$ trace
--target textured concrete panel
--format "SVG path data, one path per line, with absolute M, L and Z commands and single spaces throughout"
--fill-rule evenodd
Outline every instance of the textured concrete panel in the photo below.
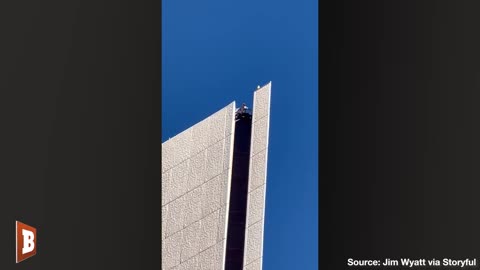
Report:
M 166 218 L 162 218 L 162 222 L 161 224 L 162 228 L 165 228 L 161 230 L 162 232 L 162 242 L 165 239 L 166 235 Z M 162 215 L 165 215 L 166 214 L 168 210 L 168 206 L 162 206 L 162 211 L 161 209 Z
M 244 270 L 261 270 L 262 268 L 262 258 L 258 259 L 252 262 L 244 267 Z
M 254 97 L 254 116 L 253 120 L 255 123 L 255 121 L 264 117 L 270 114 L 270 105 L 271 87 L 271 83 L 269 83 L 263 87 L 255 92 Z
M 199 261 L 198 265 L 198 269 L 204 270 L 211 269 L 220 269 L 218 268 L 219 264 L 218 261 L 216 257 L 216 248 L 217 247 L 213 246 L 209 248 L 208 248 L 198 255 L 198 261 Z
M 213 246 L 208 248 L 174 268 L 174 270 L 223 270 L 223 250 L 225 247 L 225 242 L 219 242 Z
M 187 261 L 190 258 L 199 253 L 200 239 L 200 233 L 199 233 L 201 226 L 201 221 L 197 221 L 189 226 L 182 230 L 183 235 L 181 243 L 181 262 Z
M 172 168 L 172 178 L 174 179 L 178 179 L 185 178 L 188 174 L 189 160 L 183 160 L 183 161 L 179 163 L 179 164 Z
M 198 257 L 196 256 L 188 260 L 173 268 L 171 269 L 174 270 L 187 270 L 198 269 Z
M 235 103 L 234 102 L 211 116 L 167 141 L 162 144 L 162 269 L 222 269 L 226 244 L 225 238 L 227 225 L 229 192 L 233 154 L 234 118 Z
M 219 211 L 216 211 L 208 216 L 201 220 L 201 227 L 199 232 L 199 250 L 202 251 L 210 247 L 215 245 L 217 242 L 217 234 L 219 223 L 220 223 L 219 218 Z
M 225 170 L 232 167 L 232 159 L 230 159 L 230 156 L 234 154 L 232 153 L 233 149 L 233 137 L 232 135 L 228 135 L 225 139 L 223 154 L 223 170 Z
M 207 165 L 206 163 L 207 180 L 208 180 L 220 174 L 223 170 L 223 157 L 224 157 L 223 153 L 225 140 L 220 140 L 213 145 L 207 149 Z
M 171 183 L 171 170 L 167 170 L 166 172 L 162 173 L 162 180 L 161 178 L 162 186 L 162 193 L 161 204 L 162 206 L 166 205 L 166 203 L 174 199 L 170 190 L 172 186 Z
M 163 144 L 162 145 L 162 172 L 164 172 L 168 170 L 174 166 L 174 149 L 173 144 L 169 143 L 165 143 Z
M 208 120 L 208 129 L 209 133 L 208 138 L 208 145 L 212 145 L 225 138 L 226 121 L 226 110 L 222 110 L 211 116 Z
M 269 129 L 268 124 L 269 124 L 269 120 L 268 116 L 266 116 L 254 122 L 253 121 L 252 138 L 251 156 L 255 155 L 259 152 L 266 149 L 267 147 L 268 133 Z
M 253 224 L 262 220 L 264 216 L 265 194 L 265 185 L 263 185 L 248 194 L 248 209 L 247 226 L 249 226 Z
M 249 176 L 249 182 L 247 202 L 247 224 L 245 240 L 244 269 L 262 269 L 261 260 L 263 252 L 263 234 L 266 190 L 266 181 L 268 149 L 270 110 L 271 82 L 255 92 L 252 122 L 251 146 Z
M 174 164 L 178 164 L 186 160 L 190 157 L 190 153 L 192 145 L 193 145 L 192 134 L 192 129 L 188 129 L 184 131 L 178 136 L 176 136 L 173 138 L 175 146 L 176 145 L 181 145 L 184 147 L 176 147 L 174 151 Z
M 254 224 L 247 228 L 246 238 L 246 242 L 245 259 L 244 265 L 247 265 L 256 260 L 262 257 L 263 249 L 262 251 L 263 243 L 263 225 L 262 221 L 261 221 Z
M 203 212 L 203 216 L 209 215 L 211 213 L 217 210 L 221 207 L 226 204 L 226 198 L 228 190 L 227 189 L 227 184 L 226 179 L 228 179 L 228 171 L 226 171 L 219 175 L 208 181 L 204 185 L 204 194 L 202 210 Z
M 183 206 L 184 206 L 182 213 L 181 213 L 183 217 L 182 222 L 183 226 L 186 227 L 195 222 L 203 218 L 202 212 L 203 194 L 203 188 L 204 187 L 200 186 L 189 192 L 185 196 L 181 197 L 184 198 L 184 202 Z
M 225 127 L 225 132 L 224 136 L 225 138 L 228 137 L 233 134 L 233 133 L 235 126 L 235 121 L 231 121 L 231 119 L 235 119 L 235 101 L 228 106 L 232 106 L 232 109 L 230 109 L 226 110 Z
M 211 247 L 207 249 L 198 255 L 198 268 L 194 268 L 196 269 L 203 270 L 222 270 L 224 265 L 224 251 L 226 247 L 225 245 L 225 241 L 222 241 Z
M 162 231 L 164 231 L 166 238 L 173 234 L 183 229 L 183 215 L 185 202 L 184 197 L 181 197 L 162 207 L 163 213 L 162 220 L 166 224 Z
M 194 142 L 193 143 L 191 151 L 191 154 L 194 155 L 199 152 L 208 148 L 209 144 L 208 145 L 209 140 L 208 121 L 208 117 L 207 119 L 199 123 L 198 123 L 191 128 L 192 130 L 192 138 Z
M 171 138 L 162 144 L 162 173 L 177 165 L 183 161 L 190 158 L 199 152 L 206 149 L 220 140 L 233 133 L 233 129 L 235 104 L 234 102 L 186 130 Z
M 220 209 L 201 220 L 196 222 L 182 231 L 183 232 L 181 256 L 181 263 L 191 265 L 195 265 L 199 268 L 191 268 L 194 269 L 220 269 L 223 264 L 223 250 L 218 250 L 218 248 L 225 246 L 226 241 L 225 239 L 218 241 L 217 240 L 218 231 L 220 227 Z M 191 262 L 191 260 L 195 260 L 198 262 Z
M 219 220 L 217 234 L 217 242 L 221 242 L 222 240 L 226 240 L 227 236 L 227 226 L 226 228 L 228 221 L 228 204 L 222 206 L 219 211 Z
M 206 181 L 206 150 L 204 150 L 197 153 L 190 159 L 188 175 L 188 189 L 191 190 L 199 186 L 204 182 Z
M 182 231 L 179 232 L 171 236 L 166 238 L 162 243 L 162 269 L 168 269 L 180 264 L 181 246 L 182 235 Z
M 251 159 L 250 165 L 249 188 L 249 192 L 250 192 L 255 189 L 262 185 L 264 185 L 266 181 L 266 162 L 267 150 L 265 150 L 258 153 L 254 156 Z
M 186 159 L 182 161 L 179 164 L 172 168 L 171 176 L 172 182 L 171 181 L 172 187 L 172 188 L 170 192 L 172 192 L 172 198 L 175 199 L 179 197 L 184 195 L 188 190 L 188 180 L 187 176 L 188 176 L 189 161 L 190 160 Z
M 188 165 L 188 160 L 183 162 L 178 166 L 173 168 L 161 175 L 166 177 L 162 179 L 162 206 L 163 206 L 184 195 L 188 190 L 188 179 L 186 175 L 182 171 L 176 168 L 188 168 L 187 163 Z M 177 176 L 182 175 L 182 178 Z

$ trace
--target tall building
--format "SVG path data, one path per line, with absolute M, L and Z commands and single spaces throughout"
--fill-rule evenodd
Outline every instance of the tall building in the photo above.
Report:
M 234 102 L 162 144 L 162 270 L 201 269 L 208 270 L 262 270 L 263 238 L 269 127 L 271 82 L 254 92 L 253 107 L 251 111 L 242 104 L 238 109 Z

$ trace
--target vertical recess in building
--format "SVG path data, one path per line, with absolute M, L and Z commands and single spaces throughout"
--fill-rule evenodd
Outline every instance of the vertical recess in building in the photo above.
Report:
M 252 126 L 252 115 L 246 112 L 237 115 L 235 125 L 234 149 L 233 156 L 233 162 L 231 184 L 230 201 L 228 222 L 227 243 L 226 251 L 225 270 L 241 270 L 243 266 L 245 241 L 245 235 L 247 208 L 249 169 L 251 132 Z

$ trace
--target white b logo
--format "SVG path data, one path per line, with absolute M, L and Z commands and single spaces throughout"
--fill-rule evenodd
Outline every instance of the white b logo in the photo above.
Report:
M 35 247 L 34 238 L 34 233 L 31 231 L 27 231 L 29 230 L 22 229 L 23 241 L 22 255 L 33 251 Z
M 16 230 L 15 228 L 16 248 L 15 246 L 16 254 L 16 264 L 35 255 L 37 251 L 37 245 L 38 237 L 36 228 L 23 223 L 16 220 L 15 224 Z

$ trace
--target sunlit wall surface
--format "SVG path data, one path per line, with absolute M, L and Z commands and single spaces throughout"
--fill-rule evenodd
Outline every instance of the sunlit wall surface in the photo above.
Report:
M 235 121 L 235 101 L 209 117 L 168 140 L 162 144 L 162 269 L 206 269 L 210 270 L 221 269 L 231 270 L 240 269 L 261 269 L 263 246 L 263 234 L 265 206 L 266 178 L 271 83 L 255 91 L 252 113 L 249 153 L 248 169 L 243 173 L 249 177 L 246 192 L 244 228 L 238 237 L 244 240 L 244 248 L 240 253 L 243 257 L 238 265 L 226 267 L 227 248 L 229 244 L 227 240 L 229 213 L 232 183 L 232 172 L 234 165 Z

